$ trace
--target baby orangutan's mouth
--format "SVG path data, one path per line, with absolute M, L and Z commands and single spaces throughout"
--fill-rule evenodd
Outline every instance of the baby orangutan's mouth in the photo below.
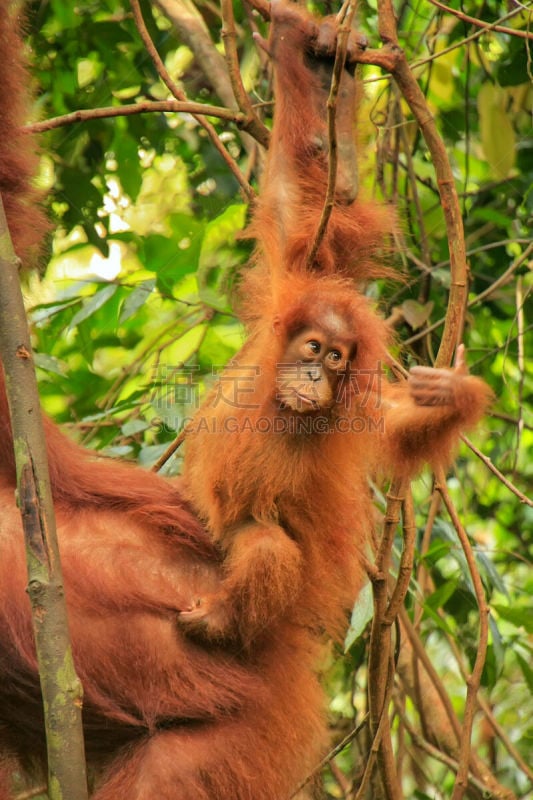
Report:
M 315 411 L 326 410 L 331 407 L 331 403 L 320 402 L 315 396 L 310 396 L 300 391 L 294 390 L 290 395 L 286 395 L 284 399 L 282 399 L 279 406 L 280 410 L 287 410 L 299 412 L 304 414 Z
M 320 403 L 316 399 L 309 396 L 300 392 L 295 392 L 295 396 L 297 399 L 297 405 L 303 404 L 311 408 L 318 410 L 320 407 Z

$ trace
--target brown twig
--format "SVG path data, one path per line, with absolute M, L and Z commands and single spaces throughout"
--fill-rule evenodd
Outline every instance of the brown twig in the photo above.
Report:
M 392 74 L 401 52 L 398 47 L 390 40 L 384 40 L 384 46 L 380 49 L 367 49 L 356 56 L 359 64 L 365 64 L 379 67 L 387 73 Z M 451 52 L 481 38 L 487 32 L 485 27 L 468 36 L 454 42 L 447 47 L 420 60 L 413 62 L 411 66 L 411 71 L 418 71 L 422 67 L 445 56 Z M 365 79 L 364 83 L 371 83 L 390 79 L 390 75 L 382 75 Z M 498 22 L 503 22 L 518 13 L 516 9 L 499 18 Z M 491 23 L 487 23 L 490 29 Z M 395 29 L 391 25 L 389 29 Z
M 165 112 L 186 113 L 196 116 L 202 114 L 220 118 L 240 125 L 243 119 L 240 113 L 226 108 L 188 101 L 165 100 L 167 101 L 146 101 L 129 105 L 91 109 L 82 109 L 26 126 L 25 130 L 31 133 L 40 133 L 77 123 L 97 119 L 136 115 L 146 113 L 161 113 Z
M 338 786 L 341 793 L 341 797 L 348 800 L 351 787 L 351 781 L 347 779 L 347 778 L 339 766 L 334 761 L 329 763 L 329 769 L 333 778 Z
M 406 487 L 403 505 L 403 548 L 396 583 L 393 589 L 391 598 L 382 618 L 382 626 L 391 626 L 395 623 L 400 610 L 403 605 L 408 589 L 413 569 L 416 534 L 416 529 L 413 500 L 411 490 Z M 398 774 L 396 769 L 389 725 L 383 732 L 380 749 L 378 755 L 387 798 L 401 797 L 401 791 Z M 389 676 L 389 684 L 388 699 L 390 700 L 394 675 L 394 670 Z M 388 704 L 387 700 L 381 713 L 385 714 Z
M 423 93 L 413 75 L 403 52 L 399 47 L 394 10 L 391 0 L 378 0 L 379 35 L 383 43 L 382 54 L 382 63 L 392 74 L 419 125 L 432 157 L 450 244 L 450 260 L 451 286 L 443 334 L 436 365 L 446 365 L 451 363 L 453 352 L 462 335 L 467 297 L 467 276 L 466 251 L 460 207 L 452 171 L 444 144 L 439 134 Z M 377 593 L 372 631 L 375 635 L 375 642 L 371 649 L 369 667 L 377 685 L 383 677 L 383 662 L 375 648 L 380 645 L 385 651 L 382 658 L 389 657 L 390 637 L 383 636 L 381 629 L 385 622 L 385 602 L 382 596 L 384 588 L 375 582 L 374 589 Z M 448 697 L 436 675 L 435 677 L 441 698 L 462 748 L 461 769 L 464 770 L 464 757 L 466 752 L 466 769 L 468 770 L 469 761 L 465 743 L 465 735 L 461 736 L 459 726 Z M 375 689 L 371 694 L 371 723 L 375 723 L 375 716 L 372 712 L 381 690 Z M 462 786 L 463 774 L 461 770 L 456 784 Z M 375 53 L 367 51 L 364 56 L 373 60 Z M 408 618 L 404 609 L 400 607 L 403 617 Z M 384 540 L 388 532 L 385 524 Z M 389 499 L 387 516 L 391 504 Z M 370 667 L 375 666 L 377 674 Z
M 457 743 L 459 742 L 461 734 L 461 727 L 449 697 L 440 678 L 433 665 L 430 658 L 409 617 L 405 608 L 402 608 L 399 614 L 403 631 L 407 634 L 409 641 L 416 656 L 421 662 L 428 677 L 435 689 L 444 709 Z
M 518 371 L 520 376 L 518 384 L 517 401 L 516 399 L 519 417 L 517 429 L 517 441 L 513 463 L 512 474 L 515 475 L 517 467 L 519 447 L 524 428 L 523 409 L 526 369 L 525 344 L 525 335 L 524 294 L 523 280 L 522 275 L 519 275 L 516 284 L 516 320 L 517 334 L 516 338 L 517 342 L 517 363 Z
M 489 769 L 476 753 L 472 752 L 470 758 L 470 769 L 482 781 L 486 791 L 488 791 L 496 797 L 508 800 L 515 800 L 512 792 L 506 789 L 499 784 Z M 528 777 L 533 779 L 533 772 L 529 769 L 520 755 L 496 720 L 482 694 L 478 692 L 476 699 L 477 704 L 484 714 L 488 722 L 501 740 L 503 745 Z M 445 635 L 449 646 L 455 657 L 460 673 L 464 680 L 468 683 L 468 675 L 464 664 L 465 660 L 453 636 L 447 633 Z M 445 620 L 445 614 L 441 608 L 437 613 L 441 619 Z M 433 497 L 440 499 L 440 494 L 435 490 Z M 469 774 L 468 782 L 477 781 Z M 452 763 L 457 764 L 455 757 Z M 456 766 L 453 771 L 458 771 Z
M 478 693 L 477 698 L 477 704 L 482 711 L 488 723 L 492 728 L 498 738 L 514 760 L 531 782 L 533 782 L 533 772 L 525 762 L 516 748 L 512 743 L 504 730 L 497 721 L 482 693 Z M 468 678 L 464 657 L 453 636 L 446 634 L 446 638 L 449 646 L 454 656 L 463 679 L 467 682 Z M 493 777 L 483 765 L 480 765 L 479 760 L 474 753 L 474 760 L 477 764 L 481 774 L 487 781 L 486 785 L 493 789 Z M 442 609 L 438 609 L 439 616 L 444 619 L 445 615 Z
M 242 79 L 236 45 L 237 34 L 236 34 L 232 0 L 221 0 L 221 8 L 224 25 L 221 34 L 224 43 L 226 62 L 231 83 L 236 100 L 243 117 L 242 127 L 257 141 L 267 149 L 271 138 L 269 131 L 257 115 L 243 84 Z
M 212 317 L 208 309 L 201 313 L 193 305 L 190 312 L 176 320 L 169 323 L 146 343 L 127 367 L 122 367 L 100 402 L 101 408 L 109 410 L 113 405 L 124 381 L 130 379 L 139 373 L 144 366 L 148 355 L 153 350 L 160 355 L 168 347 L 175 342 L 189 330 L 206 322 Z M 177 332 L 176 327 L 178 323 L 182 325 L 182 330 Z M 190 328 L 184 329 L 185 324 L 189 324 Z M 165 339 L 166 335 L 169 334 L 169 338 Z
M 369 716 L 367 712 L 360 723 L 347 734 L 315 767 L 312 771 L 298 786 L 290 797 L 289 800 L 297 796 L 311 781 L 319 773 L 354 740 L 367 723 Z
M 406 728 L 413 743 L 433 758 L 444 764 L 453 772 L 457 775 L 458 769 L 458 764 L 457 760 L 446 754 L 440 749 L 434 746 L 417 732 L 397 702 L 396 702 L 396 708 Z M 490 788 L 472 774 L 468 773 L 468 779 L 469 785 L 477 790 L 482 797 L 492 794 Z
M 14 800 L 32 800 L 30 799 L 43 794 L 46 794 L 48 789 L 48 784 L 42 784 L 44 785 L 37 786 L 22 792 L 16 794 Z
M 194 56 L 195 62 L 201 69 L 202 73 L 224 105 L 230 108 L 234 107 L 235 100 L 229 77 L 225 68 L 224 58 L 213 42 L 209 29 L 200 10 L 200 5 L 189 0 L 156 0 L 156 3 L 170 21 L 177 32 L 180 41 L 189 47 Z
M 393 798 L 401 800 L 402 794 L 395 769 L 390 734 L 390 721 L 388 713 L 388 707 L 391 699 L 394 682 L 394 668 L 392 658 L 389 658 L 387 679 L 386 680 L 383 706 L 378 725 L 374 734 L 370 751 L 366 759 L 364 772 L 354 800 L 363 800 L 367 795 L 367 789 L 370 782 L 376 759 L 381 757 L 391 761 L 391 772 L 387 770 L 388 764 L 380 771 L 387 798 Z
M 151 467 L 151 471 L 158 473 L 165 464 L 177 451 L 186 438 L 187 432 L 187 428 L 184 428 L 179 434 L 171 443 L 164 452 Z
M 514 274 L 530 257 L 533 253 L 533 242 L 530 242 L 523 252 L 513 260 L 511 264 L 492 284 L 469 301 L 468 306 L 469 308 L 483 301 L 495 291 L 503 286 L 510 281 Z
M 201 11 L 208 8 L 204 3 L 201 8 L 190 0 L 156 0 L 157 4 L 163 11 L 175 28 L 181 41 L 190 48 L 194 56 L 195 62 L 200 68 L 204 76 L 224 105 L 231 109 L 235 108 L 235 97 L 230 78 L 227 71 L 224 56 L 217 50 Z M 240 140 L 249 157 L 249 162 L 244 172 L 247 179 L 253 168 L 257 155 L 257 141 L 238 124 L 241 129 Z M 212 3 L 209 8 L 211 13 L 219 14 L 219 9 Z
M 524 430 L 533 430 L 533 425 L 524 420 L 502 412 L 491 410 L 491 417 L 512 425 L 517 426 L 521 424 Z
M 487 702 L 483 696 L 479 693 L 478 698 L 478 703 L 489 724 L 492 728 L 498 739 L 509 754 L 515 761 L 518 766 L 524 773 L 533 786 L 533 770 L 524 760 L 505 731 L 495 718 Z
M 419 238 L 422 261 L 425 265 L 431 265 L 431 253 L 424 218 L 424 214 L 420 197 L 417 187 L 416 175 L 413 157 L 409 143 L 406 126 L 403 118 L 398 126 L 398 134 L 406 161 L 407 176 L 408 176 L 413 204 L 419 231 Z M 429 269 L 425 275 L 424 283 L 426 283 L 432 273 Z M 395 104 L 401 114 L 401 105 L 399 102 Z
M 482 583 L 469 540 L 447 490 L 444 471 L 439 469 L 436 474 L 436 488 L 441 495 L 461 543 L 473 584 L 479 611 L 479 635 L 477 651 L 474 666 L 470 675 L 467 679 L 467 690 L 460 741 L 459 757 L 458 761 L 459 765 L 451 800 L 461 800 L 467 788 L 471 749 L 471 740 L 477 695 L 480 686 L 482 673 L 486 657 L 488 638 L 488 624 L 489 608 L 487 604 Z
M 391 626 L 394 624 L 406 597 L 413 569 L 416 538 L 416 525 L 412 492 L 407 488 L 403 505 L 403 548 L 399 567 L 397 580 L 393 590 L 391 599 L 386 610 L 383 620 L 384 624 Z
M 515 258 L 511 264 L 490 286 L 468 301 L 467 308 L 469 309 L 481 302 L 494 293 L 498 289 L 507 284 L 512 278 L 515 272 L 529 259 L 533 252 L 533 243 L 529 243 L 525 250 L 520 255 Z M 420 333 L 415 334 L 403 342 L 404 346 L 412 344 L 418 340 L 447 322 L 445 318 L 441 318 L 426 328 Z
M 484 455 L 471 441 L 468 437 L 462 434 L 461 439 L 497 478 L 523 503 L 533 508 L 533 501 L 525 495 L 510 481 L 502 473 L 493 463 L 489 457 Z
M 407 611 L 403 608 L 400 614 L 402 632 L 406 634 L 399 661 L 399 672 L 402 682 L 413 700 L 425 733 L 438 748 L 456 761 L 459 761 L 459 748 L 461 728 L 441 679 L 436 672 L 425 647 L 408 616 Z M 492 796 L 501 800 L 517 800 L 512 791 L 500 784 L 495 776 L 475 750 L 470 752 L 469 771 L 488 788 Z M 449 638 L 449 645 L 456 656 L 461 674 L 468 680 L 462 666 L 462 660 L 453 638 Z M 482 707 L 483 697 L 478 693 L 476 700 Z M 418 669 L 418 660 L 422 669 Z M 441 708 L 446 718 L 442 717 Z
M 145 24 L 140 7 L 139 0 L 130 0 L 134 18 L 138 31 L 159 75 L 173 96 L 182 103 L 187 100 L 184 92 L 177 87 L 167 70 L 153 43 Z M 222 157 L 241 187 L 248 200 L 253 200 L 255 193 L 236 163 L 224 146 L 211 123 L 201 114 L 193 114 L 194 117 L 206 131 L 216 149 Z
M 424 532 L 420 548 L 420 564 L 417 576 L 417 582 L 420 587 L 422 599 L 424 599 L 428 591 L 428 585 L 431 579 L 430 574 L 423 560 L 429 549 L 430 542 L 437 515 L 441 505 L 441 499 L 439 493 L 433 490 L 430 506 L 425 525 Z M 414 627 L 417 631 L 421 622 L 423 614 L 423 602 L 415 605 L 414 618 Z
M 391 627 L 395 619 L 390 612 L 392 608 L 388 601 L 388 578 L 392 557 L 392 547 L 406 493 L 405 479 L 394 477 L 387 496 L 387 507 L 382 535 L 375 561 L 376 572 L 372 580 L 374 603 L 374 614 L 371 627 L 368 670 L 373 679 L 369 682 L 369 700 L 370 728 L 375 742 L 379 740 L 377 755 L 386 796 L 390 800 L 401 797 L 401 793 L 395 767 L 390 736 L 390 728 L 385 728 L 384 717 L 388 718 L 387 707 L 395 672 L 391 672 L 392 654 Z M 394 607 L 398 601 L 400 590 L 395 594 Z
M 373 677 L 370 693 L 370 713 L 371 729 L 375 732 L 380 719 L 383 703 L 390 650 L 390 633 L 391 623 L 385 622 L 388 599 L 388 576 L 392 558 L 392 548 L 396 531 L 400 520 L 400 513 L 405 494 L 405 487 L 402 478 L 395 478 L 387 495 L 387 506 L 382 534 L 375 562 L 375 572 L 371 576 L 374 600 L 374 613 L 370 641 L 369 669 Z
M 451 8 L 438 0 L 428 0 L 431 4 L 443 11 L 454 16 L 463 22 L 482 28 L 487 32 L 494 31 L 500 32 L 508 35 L 531 40 L 533 41 L 533 33 L 526 30 L 515 29 L 502 26 L 499 22 L 487 23 L 477 18 L 469 16 L 460 10 Z M 505 19 L 508 19 L 527 10 L 527 8 L 519 8 L 512 10 L 509 14 L 505 15 Z

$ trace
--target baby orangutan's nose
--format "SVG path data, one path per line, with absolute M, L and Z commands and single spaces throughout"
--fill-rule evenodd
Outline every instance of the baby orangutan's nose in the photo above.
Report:
M 307 368 L 307 375 L 312 382 L 316 382 L 320 380 L 322 375 L 321 365 L 314 365 Z

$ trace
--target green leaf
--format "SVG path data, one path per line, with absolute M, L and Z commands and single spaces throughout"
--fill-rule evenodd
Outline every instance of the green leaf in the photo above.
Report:
M 68 371 L 66 363 L 57 358 L 45 353 L 34 353 L 34 361 L 36 366 L 43 370 L 57 375 L 64 376 Z
M 447 601 L 454 593 L 458 587 L 458 583 L 456 579 L 452 579 L 447 581 L 437 589 L 426 599 L 425 604 L 433 610 L 437 610 L 444 607 Z
M 122 432 L 125 436 L 133 436 L 138 433 L 142 432 L 150 427 L 150 423 L 144 420 L 132 420 L 126 423 L 120 427 Z
M 143 244 L 143 262 L 147 270 L 157 273 L 157 285 L 162 294 L 172 294 L 174 287 L 183 277 L 196 271 L 198 264 L 205 223 L 198 221 L 186 214 L 173 215 L 173 227 L 175 235 L 172 239 L 159 234 L 153 234 L 145 238 Z
M 229 321 L 220 316 L 217 318 L 225 320 L 216 324 L 211 324 L 201 345 L 198 356 L 199 360 L 199 364 L 202 369 L 210 371 L 212 366 L 220 367 L 226 364 L 229 360 L 242 345 L 243 341 L 243 329 L 241 324 L 234 320 Z
M 523 46 L 523 42 L 520 38 L 511 37 L 507 51 L 499 61 L 496 71 L 496 75 L 499 85 L 504 86 L 515 86 L 523 84 L 528 73 L 529 67 L 529 61 L 528 48 Z
M 30 311 L 30 319 L 36 324 L 41 324 L 50 319 L 63 312 L 67 309 L 79 305 L 81 298 L 77 296 L 64 302 L 38 305 Z
M 352 612 L 350 624 L 345 640 L 344 647 L 345 653 L 351 648 L 364 631 L 369 621 L 372 619 L 374 611 L 372 587 L 368 582 L 362 589 L 354 606 Z
M 489 591 L 496 590 L 505 595 L 510 596 L 506 585 L 493 562 L 484 552 L 477 550 L 475 553 L 476 560 L 480 570 L 480 572 L 483 582 Z
M 507 113 L 507 92 L 501 87 L 488 82 L 481 87 L 478 96 L 478 109 L 480 117 L 480 128 L 482 145 L 488 162 L 494 175 L 499 179 L 505 179 L 515 164 L 516 152 L 516 139 L 514 129 Z
M 155 279 L 149 279 L 142 282 L 130 292 L 124 301 L 121 307 L 119 319 L 120 324 L 124 322 L 134 315 L 147 301 L 149 296 L 155 287 L 156 282 Z
M 526 660 L 515 650 L 515 656 L 519 664 L 527 684 L 530 692 L 533 694 L 533 670 Z
M 419 303 L 414 300 L 407 300 L 402 303 L 401 308 L 404 318 L 413 330 L 418 330 L 427 322 L 431 315 L 434 305 L 433 301 L 423 304 Z
M 125 458 L 132 455 L 132 447 L 128 445 L 115 445 L 103 448 L 101 452 L 107 456 L 115 458 Z
M 453 638 L 455 633 L 450 626 L 444 617 L 440 615 L 435 611 L 431 607 L 429 604 L 425 603 L 424 606 L 424 615 L 428 618 L 432 620 L 439 629 L 443 631 L 449 636 Z
M 491 607 L 500 617 L 518 628 L 524 628 L 527 633 L 533 633 L 533 615 L 530 608 L 511 607 L 498 604 L 491 605 Z
M 489 616 L 490 641 L 488 647 L 482 675 L 482 685 L 491 689 L 493 689 L 502 672 L 504 665 L 505 652 L 501 636 L 493 616 Z
M 443 541 L 440 539 L 435 538 L 431 543 L 429 548 L 421 560 L 430 566 L 433 566 L 437 564 L 439 560 L 446 557 L 451 551 L 453 546 L 450 541 Z
M 77 79 L 79 87 L 83 88 L 94 83 L 102 73 L 104 69 L 104 65 L 99 60 L 97 54 L 92 53 L 90 57 L 79 59 L 77 65 Z
M 139 167 L 139 143 L 124 130 L 117 126 L 116 130 L 116 134 L 113 140 L 112 145 L 117 165 L 117 169 L 116 173 L 120 181 L 121 186 L 131 199 L 135 201 L 142 185 L 142 172 Z
M 506 213 L 490 207 L 485 207 L 483 208 L 476 208 L 471 212 L 470 217 L 473 220 L 477 220 L 496 223 L 494 224 L 504 230 L 509 228 L 511 221 Z
M 63 0 L 52 0 L 52 3 L 54 14 L 60 23 L 62 27 L 69 28 L 75 28 L 81 24 L 81 18 L 77 11 L 76 7 L 68 3 L 64 3 Z
M 230 285 L 230 275 L 233 268 L 242 263 L 244 256 L 243 249 L 236 244 L 237 234 L 241 232 L 245 223 L 247 207 L 241 203 L 229 207 L 220 215 L 209 223 L 206 228 L 200 254 L 197 277 L 200 297 L 206 304 L 223 311 L 228 309 L 228 301 L 226 295 Z
M 98 291 L 88 300 L 83 302 L 82 308 L 75 314 L 70 323 L 68 329 L 71 330 L 90 317 L 114 296 L 118 287 L 116 284 L 108 284 L 102 289 Z

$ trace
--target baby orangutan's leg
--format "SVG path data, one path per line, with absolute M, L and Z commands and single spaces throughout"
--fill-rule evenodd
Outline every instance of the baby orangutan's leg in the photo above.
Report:
M 298 546 L 278 524 L 252 521 L 236 527 L 226 535 L 229 545 L 224 564 L 226 573 L 220 592 L 197 599 L 195 606 L 179 615 L 180 623 L 193 632 L 211 639 L 239 639 L 245 644 L 249 642 L 275 619 L 279 617 L 299 592 L 301 581 L 301 553 Z

